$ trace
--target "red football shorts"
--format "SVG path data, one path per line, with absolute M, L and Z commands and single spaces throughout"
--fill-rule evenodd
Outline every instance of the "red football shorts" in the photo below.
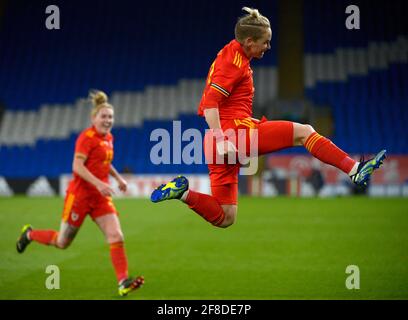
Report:
M 228 136 L 228 132 L 235 132 L 235 139 L 232 139 L 238 150 L 240 149 L 238 141 L 245 141 L 245 151 L 246 156 L 250 154 L 250 149 L 256 147 L 258 156 L 273 152 L 293 146 L 293 122 L 285 121 L 267 121 L 265 117 L 261 121 L 251 118 L 245 119 L 221 120 L 221 125 L 224 132 Z M 236 204 L 238 192 L 238 176 L 241 165 L 236 158 L 236 163 L 230 163 L 226 160 L 221 159 L 217 155 L 215 137 L 208 131 L 205 136 L 204 141 L 204 151 L 209 170 L 209 175 L 211 183 L 212 193 L 221 204 Z M 217 188 L 221 186 L 228 186 L 223 188 Z M 257 139 L 257 143 L 254 143 L 254 139 Z
M 89 214 L 93 220 L 98 217 L 109 214 L 118 214 L 114 205 L 111 197 L 105 197 L 99 193 L 79 192 L 74 193 L 67 191 L 64 203 L 64 207 L 62 216 L 62 220 L 69 223 L 71 225 L 77 227 L 81 226 L 86 216 Z

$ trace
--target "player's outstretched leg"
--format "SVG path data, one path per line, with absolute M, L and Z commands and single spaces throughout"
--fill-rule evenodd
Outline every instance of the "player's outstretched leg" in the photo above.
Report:
M 125 296 L 131 292 L 141 287 L 144 283 L 144 278 L 143 276 L 139 276 L 135 278 L 130 277 L 122 281 L 119 285 L 119 287 L 118 292 L 120 296 Z
M 151 195 L 151 202 L 158 202 L 166 200 L 175 199 L 181 199 L 181 198 L 185 191 L 187 191 L 189 187 L 189 183 L 187 178 L 183 176 L 178 176 L 166 184 L 162 184 L 153 191 Z
M 386 156 L 386 150 L 382 150 L 373 158 L 367 161 L 362 161 L 358 162 L 353 159 L 345 152 L 338 147 L 329 139 L 319 134 L 309 125 L 305 125 L 294 123 L 293 124 L 294 145 L 304 145 L 307 150 L 316 158 L 323 162 L 334 166 L 350 176 L 351 180 L 357 185 L 361 187 L 367 187 L 371 176 L 375 170 L 381 166 Z
M 16 246 L 18 253 L 23 253 L 28 245 L 31 243 L 31 239 L 29 239 L 28 234 L 32 230 L 32 226 L 28 224 L 26 225 L 24 225 L 21 231 L 21 233 L 17 241 Z
M 383 162 L 386 157 L 386 150 L 382 150 L 373 158 L 366 161 L 362 160 L 359 164 L 356 173 L 350 176 L 351 180 L 357 185 L 361 187 L 365 187 L 367 186 L 371 176 L 373 174 L 374 170 L 378 169 L 383 163 Z

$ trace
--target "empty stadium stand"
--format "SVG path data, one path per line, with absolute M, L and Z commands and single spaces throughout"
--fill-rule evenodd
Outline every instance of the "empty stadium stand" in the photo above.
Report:
M 156 1 L 154 5 L 132 1 L 82 1 L 56 1 L 61 13 L 61 30 L 48 30 L 44 27 L 46 2 L 42 7 L 34 2 L 8 1 L 0 26 L 0 97 L 4 110 L 0 125 L 0 176 L 11 178 L 36 177 L 42 175 L 54 178 L 70 171 L 76 135 L 89 124 L 90 104 L 85 100 L 89 89 L 96 88 L 106 91 L 116 109 L 115 136 L 115 165 L 120 171 L 138 173 L 206 173 L 206 165 L 169 165 L 155 166 L 150 160 L 150 151 L 155 142 L 150 141 L 150 133 L 157 128 L 166 128 L 171 132 L 174 120 L 180 120 L 183 128 L 196 128 L 203 132 L 206 127 L 204 120 L 195 115 L 208 69 L 218 50 L 233 37 L 233 26 L 245 1 Z M 333 140 L 348 152 L 358 154 L 375 152 L 384 147 L 394 154 L 408 154 L 408 135 L 405 126 L 408 120 L 408 30 L 404 22 L 407 5 L 404 1 L 397 1 L 391 6 L 385 1 L 357 1 L 361 14 L 361 30 L 348 30 L 345 26 L 347 1 L 307 0 L 303 4 L 304 54 L 304 96 L 312 105 L 330 108 L 333 116 L 334 128 Z M 264 111 L 277 96 L 279 64 L 276 47 L 276 31 L 269 51 L 262 60 L 253 63 L 256 92 L 254 108 Z M 271 21 L 274 30 L 280 26 L 276 18 L 279 1 L 260 1 L 258 7 Z

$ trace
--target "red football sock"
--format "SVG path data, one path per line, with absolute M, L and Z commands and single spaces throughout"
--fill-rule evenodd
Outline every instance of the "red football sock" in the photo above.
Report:
M 119 283 L 123 280 L 127 278 L 128 278 L 128 264 L 123 242 L 118 242 L 110 244 L 110 253 L 113 266 L 114 267 L 118 282 Z
M 29 238 L 34 241 L 47 245 L 55 245 L 55 242 L 58 236 L 58 232 L 53 230 L 32 230 L 29 234 Z
M 206 220 L 215 226 L 219 226 L 224 220 L 224 212 L 221 206 L 216 199 L 212 196 L 189 190 L 185 203 L 194 211 Z
M 309 152 L 315 157 L 323 162 L 334 166 L 338 168 L 347 174 L 351 171 L 356 162 L 356 161 L 349 157 L 347 153 L 346 153 L 340 149 L 328 139 L 320 135 L 316 132 L 313 132 L 307 139 L 304 145 Z

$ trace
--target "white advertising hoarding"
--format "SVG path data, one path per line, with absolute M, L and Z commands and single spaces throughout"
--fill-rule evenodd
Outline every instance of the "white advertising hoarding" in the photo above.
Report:
M 128 186 L 127 192 L 124 193 L 120 191 L 116 182 L 111 176 L 110 179 L 110 183 L 113 187 L 115 191 L 114 197 L 141 197 L 145 198 L 150 196 L 152 192 L 156 187 L 173 179 L 177 175 L 165 175 L 143 174 L 138 175 L 130 174 L 123 174 L 122 177 L 128 182 Z M 208 175 L 186 175 L 189 181 L 189 185 L 191 189 L 202 193 L 210 194 L 210 183 Z M 64 196 L 70 180 L 72 179 L 72 174 L 60 175 L 60 196 Z

